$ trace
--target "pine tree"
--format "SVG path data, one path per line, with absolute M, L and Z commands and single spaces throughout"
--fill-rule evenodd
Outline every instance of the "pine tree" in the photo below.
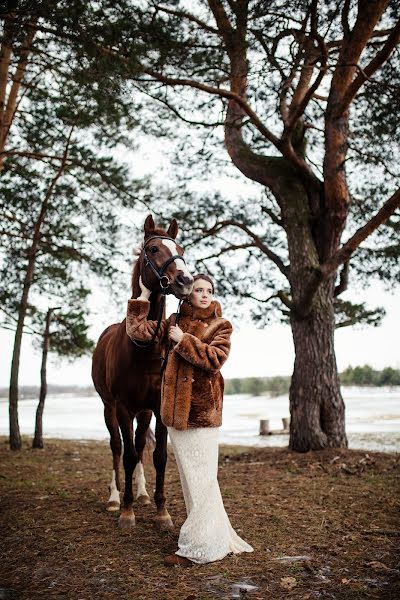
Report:
M 82 287 L 70 291 L 67 296 L 70 303 L 75 304 L 79 301 L 79 305 L 69 310 L 62 311 L 62 307 L 50 307 L 45 314 L 43 335 L 39 337 L 42 351 L 41 372 L 41 383 L 35 421 L 35 428 L 32 448 L 43 448 L 43 414 L 47 391 L 47 361 L 49 351 L 55 353 L 60 357 L 74 359 L 94 350 L 94 343 L 87 337 L 88 326 L 85 312 L 82 307 L 82 302 L 89 292 Z M 65 292 L 63 298 L 63 305 L 67 304 Z
M 96 27 L 92 7 L 84 2 L 71 4 L 51 2 L 8 2 L 1 10 L 3 28 L 0 53 L 0 158 L 1 180 L 0 204 L 1 274 L 0 290 L 1 306 L 6 322 L 16 323 L 16 329 L 10 380 L 10 445 L 13 450 L 21 447 L 18 419 L 18 378 L 22 337 L 25 325 L 33 315 L 38 301 L 31 301 L 31 295 L 52 298 L 63 293 L 66 287 L 74 280 L 94 274 L 110 282 L 115 278 L 122 225 L 119 213 L 125 208 L 137 205 L 144 190 L 139 182 L 133 181 L 127 167 L 117 162 L 110 149 L 132 147 L 131 130 L 135 124 L 136 108 L 131 97 L 124 92 L 124 85 L 111 59 L 76 38 L 81 34 L 81 21 Z M 69 42 L 73 31 L 74 43 Z
M 359 318 L 357 307 L 337 301 L 348 285 L 350 265 L 354 276 L 375 273 L 398 281 L 398 244 L 400 192 L 396 187 L 399 165 L 396 138 L 399 123 L 392 108 L 398 106 L 399 76 L 397 47 L 400 35 L 397 1 L 337 2 L 247 1 L 210 0 L 197 6 L 175 1 L 147 5 L 133 3 L 137 12 L 131 23 L 131 48 L 143 45 L 139 60 L 143 75 L 134 79 L 134 86 L 160 106 L 149 129 L 167 135 L 182 134 L 175 123 L 179 119 L 194 130 L 179 144 L 174 172 L 193 178 L 198 164 L 203 164 L 205 181 L 210 181 L 224 163 L 215 146 L 223 144 L 216 128 L 223 126 L 226 152 L 237 171 L 253 184 L 251 197 L 240 202 L 208 193 L 189 207 L 183 201 L 194 192 L 192 186 L 176 193 L 176 215 L 192 223 L 192 242 L 197 244 L 206 236 L 217 242 L 208 259 L 215 258 L 217 281 L 226 280 L 233 297 L 246 296 L 260 301 L 254 315 L 263 318 L 269 306 L 282 307 L 283 314 L 291 323 L 296 355 L 290 393 L 291 422 L 290 447 L 297 451 L 347 445 L 344 411 L 334 351 L 335 303 L 347 321 Z M 129 45 L 127 39 L 111 48 L 116 60 L 129 64 Z M 223 257 L 234 251 L 244 258 L 243 264 L 227 270 Z M 365 314 L 366 308 L 361 304 L 361 310 L 372 322 L 380 319 L 379 309 Z M 261 283 L 264 289 L 259 297 L 256 284 Z M 264 191 L 260 202 L 256 190 Z

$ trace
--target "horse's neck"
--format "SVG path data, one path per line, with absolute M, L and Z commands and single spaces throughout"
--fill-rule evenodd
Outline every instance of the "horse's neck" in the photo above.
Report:
M 150 297 L 150 308 L 148 318 L 150 320 L 154 320 L 158 319 L 162 297 L 160 293 L 155 293 L 153 291 Z M 163 318 L 165 318 L 165 308 L 164 306 L 163 314 Z
M 149 312 L 148 319 L 152 320 L 156 320 L 158 318 L 161 300 L 161 293 L 152 292 L 150 296 L 150 308 Z M 139 271 L 135 266 L 132 287 L 132 298 L 134 299 L 138 298 L 141 294 L 141 290 L 139 284 Z M 165 308 L 164 306 L 163 316 L 165 319 Z

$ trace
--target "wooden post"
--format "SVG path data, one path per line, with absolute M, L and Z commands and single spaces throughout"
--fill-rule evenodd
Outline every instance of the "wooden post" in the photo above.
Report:
M 285 430 L 289 430 L 290 424 L 290 418 L 282 418 L 283 428 Z
M 259 434 L 262 435 L 268 435 L 269 433 L 269 420 L 260 420 L 260 430 Z

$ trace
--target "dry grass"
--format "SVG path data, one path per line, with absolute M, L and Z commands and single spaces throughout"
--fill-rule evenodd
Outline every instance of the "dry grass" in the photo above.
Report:
M 117 515 L 105 511 L 111 462 L 108 445 L 104 443 L 49 440 L 44 450 L 31 450 L 26 439 L 22 452 L 11 454 L 3 437 L 0 441 L 1 531 L 0 598 L 80 600 L 165 600 L 210 600 L 216 598 L 245 598 L 249 600 L 282 598 L 313 599 L 400 598 L 398 553 L 399 535 L 398 509 L 399 455 L 334 450 L 298 455 L 283 449 L 249 449 L 221 446 L 219 479 L 226 508 L 233 525 L 255 549 L 255 553 L 227 557 L 222 561 L 189 569 L 163 567 L 163 555 L 176 549 L 177 536 L 185 515 L 176 466 L 172 454 L 168 462 L 166 487 L 169 510 L 176 524 L 175 533 L 160 533 L 154 526 L 154 508 L 138 506 L 136 510 L 137 527 L 128 533 L 118 529 Z M 150 465 L 152 456 L 146 455 L 146 471 L 149 493 L 154 485 L 154 472 Z M 285 556 L 308 556 L 289 563 L 277 560 Z M 256 587 L 245 592 L 245 583 Z

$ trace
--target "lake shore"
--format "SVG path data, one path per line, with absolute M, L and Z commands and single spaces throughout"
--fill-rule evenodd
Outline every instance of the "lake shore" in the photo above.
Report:
M 346 430 L 350 449 L 394 452 L 400 450 L 400 388 L 369 388 L 350 387 L 342 389 L 346 407 Z M 223 411 L 223 422 L 219 435 L 220 443 L 235 445 L 261 447 L 277 446 L 288 447 L 288 435 L 283 434 L 263 436 L 259 436 L 259 424 L 261 419 L 268 419 L 272 430 L 282 430 L 282 418 L 289 416 L 289 402 L 287 396 L 272 397 L 239 394 L 225 396 Z M 43 422 L 44 437 L 48 438 L 108 440 L 108 432 L 104 423 L 103 404 L 98 396 L 78 396 L 67 394 L 53 396 L 49 395 L 46 401 Z M 19 403 L 19 421 L 22 435 L 33 435 L 37 399 L 26 399 Z M 0 401 L 0 435 L 8 435 L 8 404 L 4 401 Z M 151 425 L 154 431 L 155 423 L 154 418 Z

